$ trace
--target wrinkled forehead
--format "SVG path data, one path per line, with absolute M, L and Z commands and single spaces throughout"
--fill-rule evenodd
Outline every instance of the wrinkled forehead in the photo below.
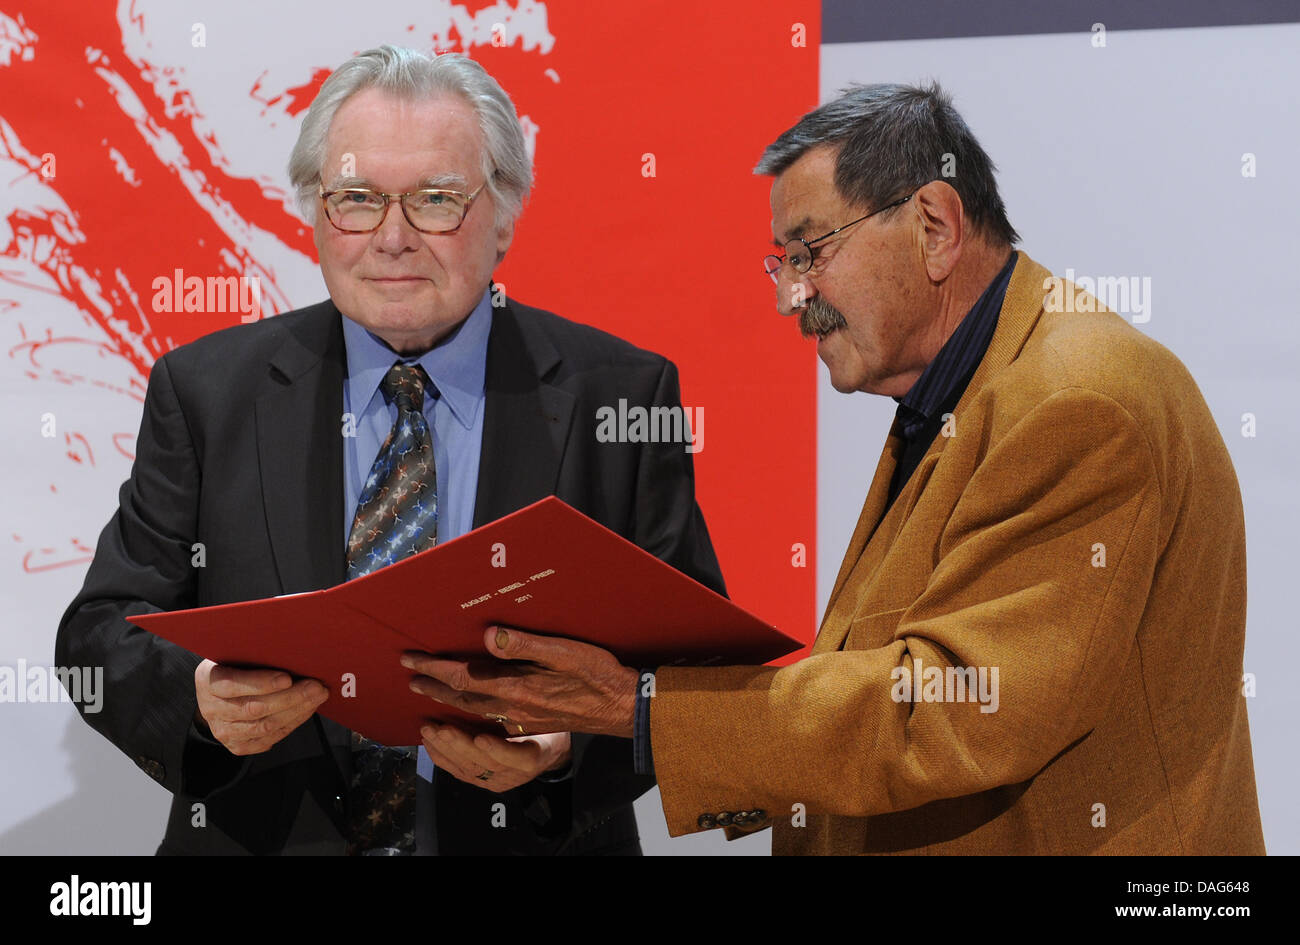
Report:
M 774 179 L 770 195 L 773 241 L 779 245 L 790 239 L 817 236 L 840 224 L 832 222 L 844 214 L 846 207 L 834 184 L 835 152 L 832 148 L 823 147 L 810 150 Z
M 458 95 L 445 93 L 417 98 L 400 97 L 374 88 L 360 91 L 346 100 L 333 116 L 325 140 L 325 159 L 321 179 L 336 181 L 373 178 L 377 174 L 399 173 L 407 177 L 416 177 L 427 186 L 464 185 L 482 176 L 483 152 L 482 132 L 472 106 Z

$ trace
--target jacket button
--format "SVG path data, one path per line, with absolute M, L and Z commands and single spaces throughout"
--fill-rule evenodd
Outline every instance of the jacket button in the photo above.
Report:
M 732 812 L 724 811 L 717 815 L 716 822 L 718 826 L 727 826 L 732 825 L 734 816 Z
M 765 811 L 761 809 L 757 809 L 751 812 L 751 822 L 758 823 L 767 819 L 767 815 Z
M 700 814 L 696 824 L 702 829 L 710 829 L 716 826 L 717 822 L 715 816 L 710 813 Z
M 139 767 L 147 774 L 160 783 L 165 780 L 165 767 L 159 762 L 142 755 L 134 759 Z

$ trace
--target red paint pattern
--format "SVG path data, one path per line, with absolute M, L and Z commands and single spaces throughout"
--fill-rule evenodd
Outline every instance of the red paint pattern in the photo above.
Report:
M 599 4 L 554 0 L 547 5 L 552 52 L 476 45 L 471 53 L 511 92 L 520 111 L 538 126 L 537 187 L 499 277 L 513 296 L 604 328 L 672 357 L 681 369 L 684 404 L 707 410 L 706 449 L 695 456 L 699 493 L 733 598 L 784 629 L 812 637 L 815 561 L 816 359 L 789 322 L 779 319 L 758 261 L 769 248 L 768 182 L 749 173 L 764 145 L 818 101 L 819 4 L 798 0 L 772 8 L 739 0 Z M 16 234 L 7 256 L 33 258 L 57 287 L 55 294 L 84 314 L 90 329 L 82 336 L 50 333 L 31 311 L 9 356 L 22 361 L 25 375 L 141 398 L 152 362 L 170 348 L 238 322 L 238 313 L 152 313 L 152 280 L 178 270 L 202 276 L 254 274 L 263 261 L 248 259 L 141 136 L 171 135 L 210 198 L 230 203 L 245 222 L 275 235 L 286 247 L 315 258 L 310 231 L 258 182 L 230 174 L 193 130 L 198 106 L 176 76 L 154 62 L 130 62 L 111 1 L 29 0 L 21 5 L 22 22 L 37 36 L 30 62 L 16 55 L 0 72 L 0 113 L 27 154 L 9 153 L 74 211 L 71 217 L 55 206 L 12 212 L 6 221 Z M 98 346 L 103 354 L 127 359 L 135 374 L 128 387 L 44 366 L 42 351 L 71 344 Z M 230 90 L 299 117 L 334 63 L 321 62 L 292 87 Z M 29 551 L 22 560 L 27 573 L 84 563 L 84 546 L 73 546 L 71 556 L 47 563 L 54 550 Z M 131 459 L 132 432 L 111 435 L 118 454 Z M 0 294 L 19 271 L 0 255 Z M 792 568 L 792 544 L 807 547 L 807 567 Z M 791 46 L 792 25 L 807 26 L 807 47 Z M 54 178 L 41 178 L 43 153 L 56 156 Z M 264 311 L 283 292 L 263 282 Z M 392 41 L 433 45 L 412 30 Z M 655 155 L 655 177 L 641 174 L 647 153 Z M 130 116 L 132 95 L 144 108 L 138 125 Z M 133 7 L 125 29 L 145 29 Z M 161 98 L 153 78 L 166 80 Z M 470 12 L 492 4 L 473 0 Z M 206 141 L 219 156 L 222 141 Z

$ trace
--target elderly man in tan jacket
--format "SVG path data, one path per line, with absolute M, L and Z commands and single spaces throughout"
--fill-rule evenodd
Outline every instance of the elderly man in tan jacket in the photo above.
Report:
M 1242 502 L 1228 452 L 1196 384 L 1177 358 L 1091 297 L 1018 252 L 988 158 L 940 88 L 860 86 L 807 115 L 768 148 L 757 170 L 771 175 L 774 253 L 766 260 L 782 314 L 798 314 L 802 334 L 815 337 L 836 389 L 889 395 L 900 403 L 811 655 L 787 667 L 662 668 L 651 687 L 605 652 L 577 642 L 494 628 L 485 639 L 494 656 L 533 664 L 468 666 L 421 655 L 408 658 L 417 691 L 466 709 L 505 716 L 520 731 L 586 731 L 630 737 L 639 764 L 656 772 L 671 834 L 724 826 L 732 834 L 772 825 L 774 853 L 985 853 L 1252 854 L 1264 853 L 1242 680 L 1246 565 Z M 491 756 L 468 740 L 454 746 L 465 766 L 491 767 Z

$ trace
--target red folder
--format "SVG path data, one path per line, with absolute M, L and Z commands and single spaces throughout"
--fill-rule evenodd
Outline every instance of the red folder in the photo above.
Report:
M 376 741 L 391 745 L 419 744 L 419 725 L 426 719 L 453 721 L 475 730 L 502 732 L 500 726 L 409 691 L 411 672 L 398 664 L 402 652 L 415 649 L 458 658 L 488 658 L 482 639 L 485 628 L 495 624 L 582 640 L 610 650 L 626 665 L 635 667 L 671 664 L 761 664 L 797 650 L 803 645 L 552 496 L 481 528 L 365 576 L 322 591 L 128 618 L 133 623 L 216 663 L 276 668 L 322 681 L 331 692 L 319 713 Z

